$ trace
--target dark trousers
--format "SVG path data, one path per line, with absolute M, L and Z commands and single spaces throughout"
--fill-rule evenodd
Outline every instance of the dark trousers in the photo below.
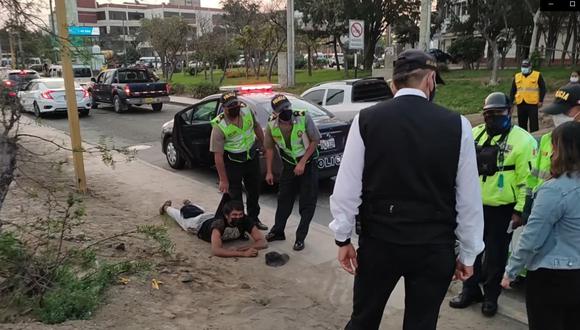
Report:
M 358 267 L 354 282 L 353 312 L 350 321 L 346 327 L 347 330 L 373 330 L 379 328 L 385 306 L 393 289 L 402 276 L 405 280 L 405 308 L 403 330 L 432 330 L 436 329 L 440 307 L 450 284 L 455 268 L 455 257 L 453 244 L 445 245 L 411 245 L 407 246 L 388 243 L 378 239 L 365 236 L 361 236 L 357 255 Z
M 575 330 L 580 328 L 580 270 L 562 270 L 542 269 L 542 268 L 535 271 L 528 271 L 526 282 L 526 303 L 529 325 L 529 330 Z
M 232 198 L 232 199 L 242 201 L 242 181 L 246 192 L 246 204 L 248 217 L 254 220 L 257 220 L 260 212 L 259 200 L 260 188 L 262 177 L 260 167 L 259 158 L 257 157 L 251 160 L 241 163 L 230 160 L 225 156 L 225 165 L 229 183 L 229 192 Z
M 484 293 L 485 300 L 496 302 L 502 290 L 501 283 L 507 262 L 508 257 L 509 245 L 513 234 L 507 234 L 507 230 L 513 214 L 514 203 L 509 205 L 494 207 L 484 205 L 484 236 L 485 250 L 476 259 L 474 266 L 474 272 L 473 276 L 463 283 L 463 293 L 475 296 L 481 296 L 481 290 L 478 284 L 483 283 Z
M 318 192 L 318 168 L 316 163 L 313 159 L 310 163 L 306 164 L 304 174 L 298 177 L 294 173 L 295 166 L 282 160 L 283 166 L 283 170 L 279 182 L 278 203 L 275 218 L 275 223 L 271 231 L 272 232 L 279 235 L 284 235 L 285 226 L 289 217 L 292 212 L 297 194 L 299 197 L 299 212 L 301 217 L 299 225 L 296 232 L 296 241 L 304 241 L 308 233 L 310 223 L 314 215 L 316 207 Z
M 529 132 L 533 132 L 538 131 L 539 127 L 538 110 L 538 105 L 532 105 L 524 103 L 517 105 L 518 125 L 522 128 L 529 131 Z M 529 130 L 528 127 L 528 120 L 529 122 Z

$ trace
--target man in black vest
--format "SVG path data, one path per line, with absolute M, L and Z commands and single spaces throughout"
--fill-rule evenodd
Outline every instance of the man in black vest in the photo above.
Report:
M 483 250 L 483 215 L 474 144 L 470 124 L 465 118 L 432 103 L 438 78 L 435 60 L 423 51 L 409 50 L 402 53 L 395 62 L 393 81 L 394 98 L 364 110 L 353 120 L 330 204 L 334 219 L 329 227 L 334 231 L 336 243 L 339 247 L 339 262 L 346 271 L 355 274 L 353 312 L 346 329 L 378 329 L 387 300 L 401 276 L 405 279 L 405 314 L 403 328 L 417 330 L 436 329 L 439 310 L 453 276 L 463 281 L 471 276 L 476 256 Z M 355 223 L 356 216 L 360 226 L 359 248 L 356 252 L 350 240 Z M 459 256 L 455 256 L 454 245 L 459 240 Z

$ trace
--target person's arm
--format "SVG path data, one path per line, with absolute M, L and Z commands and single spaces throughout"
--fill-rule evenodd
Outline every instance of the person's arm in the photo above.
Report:
M 532 212 L 528 221 L 520 237 L 517 247 L 510 257 L 506 270 L 506 275 L 510 280 L 514 280 L 536 255 L 545 242 L 552 230 L 554 224 L 562 218 L 564 206 L 562 197 L 558 190 L 547 186 L 542 186 L 539 190 L 533 205 Z
M 217 228 L 213 228 L 211 236 L 211 247 L 213 256 L 229 258 L 230 257 L 257 257 L 257 250 L 252 248 L 244 250 L 245 251 L 227 249 L 223 247 L 223 243 L 221 239 L 221 233 Z
M 537 141 L 531 137 L 528 141 L 521 146 L 520 152 L 517 156 L 515 166 L 516 166 L 515 173 L 515 185 L 514 189 L 516 194 L 516 205 L 513 210 L 520 214 L 523 210 L 526 199 L 528 184 L 531 174 L 531 168 L 534 157 L 537 151 Z
M 470 122 L 466 118 L 462 116 L 462 136 L 461 141 L 460 154 L 456 179 L 456 198 L 457 226 L 455 231 L 459 244 L 458 268 L 462 271 L 468 267 L 472 267 L 476 258 L 484 249 L 483 234 L 483 229 L 484 225 L 482 199 L 477 164 L 474 141 Z M 460 279 L 464 280 L 472 275 L 468 273 L 464 274 L 456 274 Z
M 238 251 L 244 251 L 251 248 L 258 250 L 266 249 L 268 246 L 267 242 L 261 231 L 254 225 L 253 225 L 251 230 L 250 231 L 250 235 L 251 235 L 254 242 L 252 244 L 238 248 Z
M 539 76 L 539 81 L 538 81 L 540 93 L 540 107 L 542 103 L 543 104 L 545 96 L 547 92 L 547 90 L 545 82 L 541 73 Z
M 219 178 L 219 191 L 223 193 L 227 193 L 229 189 L 229 183 L 225 167 L 224 158 L 224 151 L 225 137 L 222 131 L 217 127 L 213 127 L 211 134 L 210 141 L 210 152 L 214 152 L 214 161 Z
M 350 240 L 355 224 L 355 218 L 358 213 L 358 209 L 362 202 L 362 180 L 364 165 L 365 146 L 360 133 L 359 124 L 359 115 L 356 115 L 352 123 L 346 143 L 342 161 L 337 176 L 333 192 L 330 198 L 330 209 L 334 219 L 328 226 L 334 233 L 336 242 L 346 242 Z M 339 254 L 338 258 L 341 265 L 347 272 L 354 274 L 357 268 L 356 253 L 352 244 L 350 243 L 339 248 Z
M 267 126 L 265 136 L 264 143 L 266 158 L 266 182 L 270 185 L 274 184 L 273 170 L 273 166 L 274 152 L 275 144 L 272 137 L 270 128 L 271 127 Z
M 515 78 L 512 82 L 512 84 L 510 94 L 510 99 L 513 104 L 515 101 L 515 96 L 517 92 L 517 88 L 515 80 Z

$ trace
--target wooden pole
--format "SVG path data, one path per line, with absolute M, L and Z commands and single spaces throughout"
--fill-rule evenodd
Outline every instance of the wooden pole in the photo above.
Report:
M 68 32 L 68 28 L 66 14 L 65 0 L 55 0 L 55 6 L 58 28 L 59 39 L 61 51 L 63 77 L 65 85 L 66 98 L 68 111 L 68 119 L 70 131 L 71 143 L 73 151 L 73 161 L 78 190 L 84 194 L 87 190 L 86 179 L 83 158 L 83 153 L 81 136 L 80 131 L 78 106 L 76 99 L 76 95 L 72 65 L 70 54 L 71 47 Z

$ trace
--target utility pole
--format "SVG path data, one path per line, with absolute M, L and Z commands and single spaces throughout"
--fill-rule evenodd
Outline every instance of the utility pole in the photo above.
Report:
M 125 24 L 125 20 L 127 17 L 126 11 L 124 14 L 125 14 L 124 18 L 122 21 L 123 35 L 122 33 L 123 39 L 123 46 L 124 52 L 123 61 L 124 67 L 127 67 L 127 62 L 126 64 L 127 56 L 126 37 L 127 32 L 126 29 Z
M 430 42 L 431 14 L 431 6 L 432 0 L 421 0 L 420 25 L 419 46 L 418 44 L 419 49 L 426 51 L 429 47 Z
M 287 87 L 294 87 L 295 83 L 295 65 L 294 32 L 294 0 L 287 0 L 287 65 L 288 69 L 287 76 Z
M 21 34 L 19 32 L 18 37 L 18 49 L 20 61 L 20 66 L 22 69 L 26 69 L 25 59 L 24 58 L 24 54 L 22 46 L 21 38 Z
M 68 32 L 67 16 L 65 0 L 55 0 L 56 8 L 55 7 L 58 26 L 59 38 L 61 48 L 63 79 L 64 77 L 66 99 L 68 111 L 68 119 L 70 131 L 71 142 L 73 153 L 73 162 L 78 190 L 82 193 L 86 193 L 87 188 L 83 157 L 82 141 L 80 131 L 78 107 L 76 99 L 76 95 L 72 65 L 70 53 L 71 47 Z
M 50 19 L 52 36 L 52 46 L 54 49 L 56 37 L 56 32 L 54 18 L 53 5 L 53 1 L 49 0 L 50 14 Z M 53 64 L 56 64 L 58 60 L 57 53 L 53 48 Z
M 11 56 L 11 65 L 12 69 L 16 69 L 17 68 L 16 64 L 16 54 L 14 37 L 14 33 L 15 32 L 12 31 L 8 32 L 9 36 L 9 41 Z

